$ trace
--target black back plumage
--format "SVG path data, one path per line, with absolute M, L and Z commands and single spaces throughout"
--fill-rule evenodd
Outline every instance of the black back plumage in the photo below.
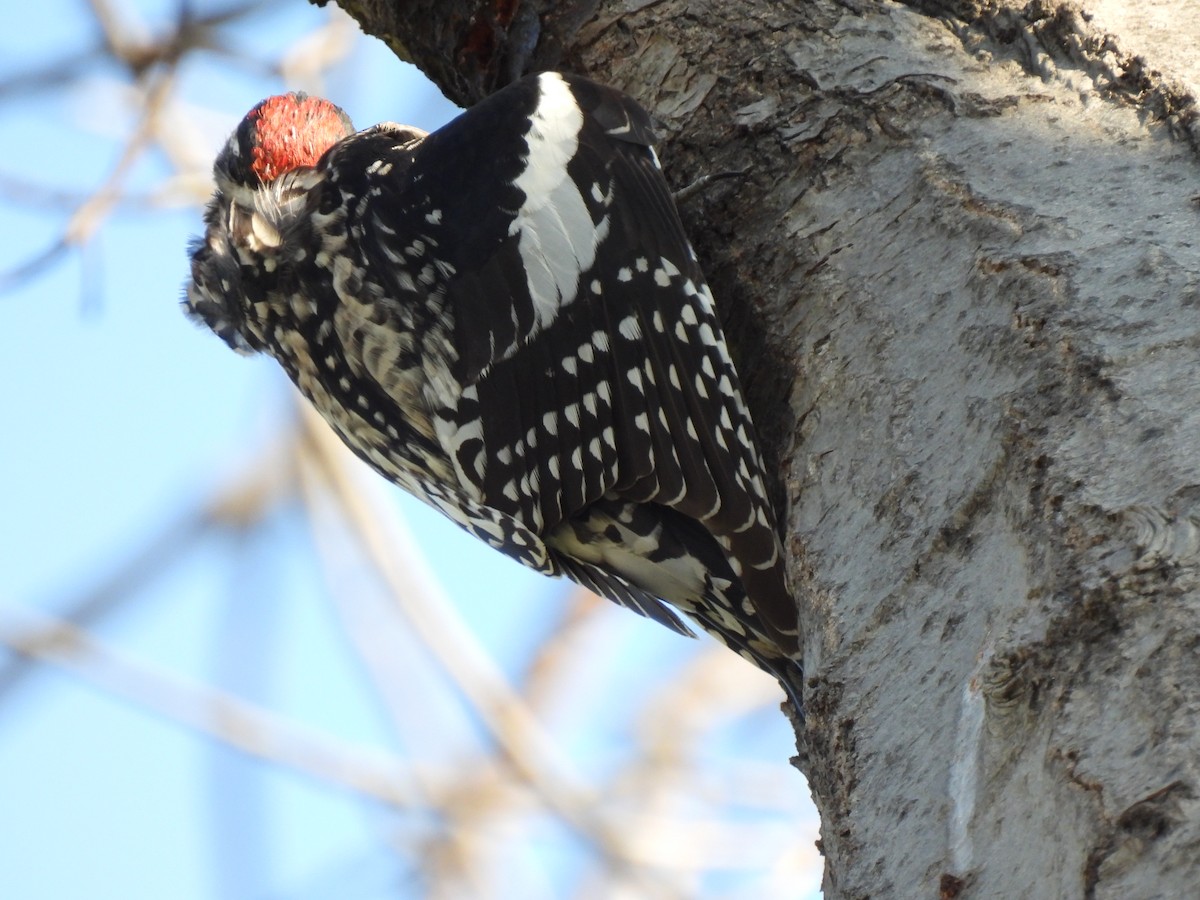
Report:
M 429 136 L 403 126 L 381 125 L 340 141 L 320 160 L 303 204 L 278 225 L 286 238 L 268 288 L 277 319 L 293 315 L 300 295 L 322 311 L 307 327 L 312 359 L 298 363 L 295 349 L 271 349 L 352 448 L 382 473 L 429 501 L 489 543 L 543 572 L 563 574 L 676 630 L 686 631 L 668 602 L 739 652 L 780 676 L 799 699 L 797 613 L 785 581 L 783 559 L 751 422 L 706 284 L 654 155 L 652 120 L 625 94 L 575 77 L 549 73 L 515 82 Z

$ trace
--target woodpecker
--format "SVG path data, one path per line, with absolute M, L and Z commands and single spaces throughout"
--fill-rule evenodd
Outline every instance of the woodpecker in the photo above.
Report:
M 355 133 L 345 112 L 328 101 L 297 92 L 263 100 L 244 117 L 214 163 L 215 193 L 205 212 L 206 233 L 193 243 L 184 309 L 238 351 L 270 354 L 353 452 L 383 476 L 437 509 L 489 545 L 546 575 L 563 575 L 680 633 L 691 634 L 677 610 L 732 649 L 777 677 L 800 711 L 802 679 L 796 605 L 788 589 L 780 541 L 753 427 L 705 278 L 681 223 L 655 153 L 652 119 L 632 97 L 576 76 L 547 72 L 511 83 L 433 133 L 389 122 Z

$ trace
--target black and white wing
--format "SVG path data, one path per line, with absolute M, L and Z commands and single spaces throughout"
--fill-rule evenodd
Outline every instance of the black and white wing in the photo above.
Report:
M 789 656 L 796 647 L 796 608 L 786 586 L 780 547 L 752 425 L 702 271 L 683 230 L 655 156 L 651 118 L 635 101 L 620 92 L 565 74 L 546 73 L 514 83 L 428 136 L 397 126 L 379 126 L 342 142 L 324 162 L 342 196 L 361 196 L 361 209 L 349 211 L 340 237 L 357 247 L 365 277 L 344 285 L 341 296 L 362 295 L 363 312 L 342 330 L 355 333 L 368 358 L 372 316 L 382 329 L 412 331 L 409 348 L 379 350 L 361 365 L 390 396 L 403 392 L 453 472 L 449 514 L 526 563 L 562 573 L 676 630 L 685 630 L 664 599 L 747 656 Z M 523 546 L 506 546 L 510 527 Z

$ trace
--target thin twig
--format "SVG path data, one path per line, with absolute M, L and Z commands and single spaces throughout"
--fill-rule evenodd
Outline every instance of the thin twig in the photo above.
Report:
M 197 542 L 214 524 L 202 508 L 188 511 L 155 533 L 145 545 L 133 553 L 128 560 L 107 577 L 79 596 L 57 604 L 62 619 L 79 627 L 91 625 L 100 621 L 141 592 L 179 558 L 193 550 Z M 30 657 L 15 656 L 0 662 L 0 705 L 5 701 L 34 668 Z
M 61 236 L 45 250 L 7 272 L 0 272 L 0 292 L 9 290 L 36 276 L 58 260 L 72 247 L 86 243 L 122 198 L 122 185 L 135 164 L 150 143 L 156 127 L 156 118 L 171 92 L 174 82 L 174 69 L 167 69 L 153 77 L 146 94 L 145 104 L 137 128 L 130 136 L 120 157 L 105 182 L 72 214 Z
M 570 771 L 568 763 L 517 694 L 456 613 L 422 558 L 409 551 L 413 543 L 394 515 L 384 513 L 376 478 L 365 479 L 347 469 L 353 457 L 306 403 L 301 406 L 307 434 L 322 461 L 346 515 L 400 610 L 453 682 L 472 706 L 515 770 L 562 819 L 592 841 L 613 869 L 661 891 L 674 892 L 661 875 L 644 870 L 636 861 L 636 849 L 626 842 L 621 825 L 605 821 L 597 809 L 601 798 Z
M 389 754 L 345 742 L 216 689 L 128 657 L 79 628 L 60 619 L 8 604 L 0 608 L 0 642 L 14 651 L 53 664 L 96 687 L 257 758 L 370 797 L 399 809 L 419 805 L 407 766 Z
M 582 586 L 572 585 L 564 598 L 565 613 L 562 619 L 534 651 L 521 679 L 522 694 L 530 708 L 541 711 L 552 702 L 553 697 L 571 683 L 570 671 L 582 660 L 577 648 L 585 633 L 595 625 L 601 612 L 607 611 L 609 603 Z

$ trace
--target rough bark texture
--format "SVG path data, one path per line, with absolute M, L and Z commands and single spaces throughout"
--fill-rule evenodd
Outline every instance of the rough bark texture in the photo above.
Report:
M 635 94 L 665 123 L 664 166 L 679 186 L 706 172 L 750 170 L 689 202 L 683 211 L 724 311 L 767 451 L 778 460 L 808 659 L 808 723 L 797 742 L 823 821 L 827 897 L 1188 897 L 1200 882 L 1200 283 L 1200 130 L 1192 97 L 1200 4 L 1096 2 L 1095 18 L 1058 3 L 691 0 L 426 2 L 342 0 L 362 24 L 432 74 L 454 100 L 469 102 L 526 69 L 570 67 Z

